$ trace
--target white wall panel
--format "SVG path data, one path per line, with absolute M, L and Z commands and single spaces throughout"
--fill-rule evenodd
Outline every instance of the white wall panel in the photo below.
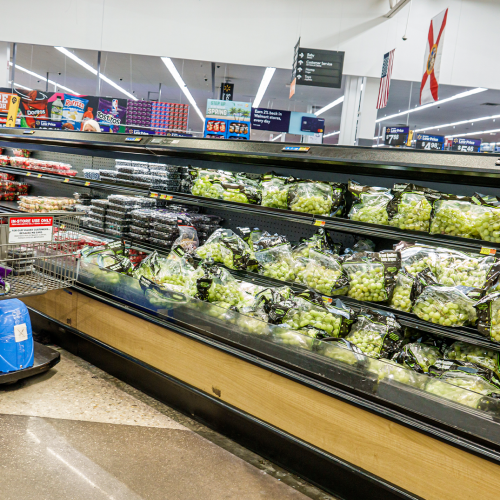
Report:
M 16 0 L 14 9 L 23 15 L 23 21 L 3 23 L 0 38 L 9 41 L 139 54 L 174 57 L 228 63 L 291 68 L 293 48 L 300 34 L 304 47 L 346 51 L 344 72 L 351 75 L 380 77 L 383 53 L 395 47 L 396 53 L 393 78 L 420 81 L 429 20 L 446 7 L 450 8 L 442 62 L 441 83 L 473 87 L 479 86 L 500 89 L 500 66 L 496 64 L 495 48 L 500 46 L 500 31 L 498 27 L 500 0 L 413 0 L 407 42 L 402 41 L 409 6 L 390 20 L 382 16 L 389 11 L 389 0 L 235 0 L 229 4 L 224 0 L 184 0 L 172 1 L 144 0 L 140 2 L 129 0 Z M 14 5 L 11 0 L 0 0 L 2 12 L 11 11 Z

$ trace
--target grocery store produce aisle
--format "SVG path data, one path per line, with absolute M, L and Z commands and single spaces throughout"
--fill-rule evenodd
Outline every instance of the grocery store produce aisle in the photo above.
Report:
M 1 500 L 112 499 L 116 500 L 197 499 L 302 499 L 333 500 L 330 496 L 222 436 L 122 382 L 66 351 L 61 350 L 61 362 L 47 373 L 10 386 L 0 387 L 0 432 L 2 488 Z

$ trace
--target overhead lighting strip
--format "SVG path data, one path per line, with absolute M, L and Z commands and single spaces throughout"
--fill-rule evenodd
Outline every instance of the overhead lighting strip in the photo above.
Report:
M 333 132 L 323 136 L 323 138 L 325 138 L 336 135 L 340 134 L 340 131 L 335 131 L 337 132 Z
M 25 90 L 32 91 L 33 89 L 22 85 L 15 82 L 14 81 L 13 85 L 17 87 L 21 88 Z M 7 83 L 12 84 L 12 80 Z
M 491 115 L 493 116 L 489 116 L 472 119 L 468 120 L 464 120 L 452 123 L 444 124 L 435 126 L 427 127 L 420 129 L 414 131 L 416 132 L 425 132 L 423 131 L 438 129 L 447 127 L 460 125 L 478 122 L 488 120 L 493 120 L 499 118 L 500 118 L 500 115 Z
M 340 104 L 344 101 L 344 96 L 341 96 L 341 97 L 337 99 L 329 104 L 320 109 L 314 113 L 317 117 L 318 116 L 332 108 Z
M 265 71 L 258 90 L 256 96 L 252 105 L 253 108 L 258 108 L 260 104 L 270 82 L 276 70 L 276 67 L 267 67 Z
M 421 106 L 411 109 L 395 114 L 384 117 L 376 120 L 376 123 L 389 120 L 393 118 L 406 115 L 414 112 L 419 111 L 426 109 L 452 101 L 458 99 L 464 98 L 487 90 L 489 89 L 483 88 L 476 88 L 471 90 L 457 94 L 454 96 L 440 100 Z
M 500 132 L 500 129 L 490 129 L 492 130 L 477 131 L 469 133 L 451 135 L 447 135 L 444 137 L 449 138 L 459 137 L 470 136 L 475 136 L 483 134 L 494 133 Z
M 54 85 L 61 89 L 66 91 L 74 95 L 82 95 L 75 91 L 45 77 L 23 67 L 16 64 L 15 69 L 23 72 L 39 79 L 43 81 L 48 81 L 49 84 Z M 20 87 L 29 90 L 33 90 L 18 84 L 14 84 Z M 9 65 L 12 66 L 12 62 L 9 61 Z
M 170 58 L 166 57 L 161 57 L 163 62 L 174 78 L 184 94 L 195 110 L 203 122 L 205 121 L 205 117 L 198 107 L 194 99 L 178 71 Z
M 55 49 L 56 49 L 92 73 L 97 76 L 98 71 L 81 59 L 64 47 L 56 46 Z M 107 83 L 128 97 L 133 100 L 139 100 L 134 95 L 130 93 L 120 86 L 101 73 L 99 73 L 99 78 Z

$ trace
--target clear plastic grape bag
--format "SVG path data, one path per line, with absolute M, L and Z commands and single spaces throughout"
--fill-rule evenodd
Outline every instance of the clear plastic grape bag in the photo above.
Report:
M 250 204 L 260 204 L 262 197 L 261 189 L 257 181 L 246 178 L 242 173 L 235 176 L 234 180 L 219 180 L 223 189 L 222 194 L 222 199 L 227 201 Z
M 404 342 L 404 338 L 401 327 L 392 314 L 368 309 L 361 309 L 358 315 L 357 321 L 352 325 L 351 330 L 346 339 L 353 344 L 368 356 L 376 358 L 382 357 L 389 358 L 399 351 Z
M 477 389 L 482 390 L 474 384 L 475 380 L 474 378 L 471 382 L 466 381 L 463 377 L 454 379 L 455 385 L 448 377 L 444 380 L 429 377 L 426 383 L 424 390 L 429 393 L 466 406 L 475 409 L 480 409 L 481 404 L 484 396 L 480 392 L 468 390 L 473 384 Z
M 434 190 L 412 184 L 398 185 L 396 184 L 393 189 L 395 193 L 394 198 L 387 204 L 388 220 L 389 225 L 395 227 L 405 230 L 423 231 L 428 232 L 429 230 L 432 208 L 434 202 L 439 199 L 439 193 Z
M 388 225 L 388 216 L 387 207 L 393 196 L 388 188 L 367 186 L 363 186 L 355 181 L 349 180 L 348 189 L 354 199 L 349 213 L 347 218 L 357 221 L 383 225 Z
M 485 296 L 475 303 L 475 308 L 477 312 L 478 319 L 477 330 L 483 335 L 496 342 L 500 342 L 500 292 L 493 292 Z
M 475 301 L 467 296 L 465 287 L 450 287 L 435 285 L 425 286 L 423 291 L 416 299 L 413 307 L 413 311 L 419 318 L 439 325 L 456 327 L 467 325 L 474 325 L 477 319 L 477 315 L 474 307 Z
M 260 250 L 255 252 L 255 257 L 258 263 L 258 271 L 260 275 L 279 280 L 293 282 L 295 279 L 294 261 L 293 259 L 291 245 L 288 243 L 281 243 L 280 245 Z
M 392 360 L 367 358 L 367 362 L 365 364 L 365 368 L 368 373 L 376 374 L 380 380 L 392 381 L 419 389 L 424 387 L 426 380 L 426 376 L 422 375 L 411 369 Z
M 412 305 L 411 294 L 414 281 L 414 277 L 409 274 L 404 270 L 400 270 L 396 277 L 396 282 L 392 296 L 389 303 L 390 307 L 405 312 L 410 312 Z
M 344 261 L 343 268 L 347 275 L 349 280 L 349 290 L 347 295 L 358 300 L 362 301 L 383 302 L 388 300 L 392 295 L 396 282 L 395 278 L 400 267 L 401 260 L 400 253 L 396 252 L 363 252 L 357 253 L 349 257 Z
M 197 290 L 196 299 L 218 304 L 219 306 L 227 309 L 232 306 L 237 306 L 244 302 L 245 297 L 239 286 L 238 281 L 225 269 L 210 263 L 202 265 L 205 274 L 197 279 Z
M 424 342 L 408 343 L 403 347 L 401 352 L 397 354 L 396 358 L 397 362 L 419 373 L 428 373 L 430 367 L 435 365 L 436 361 L 442 357 L 442 353 L 438 347 L 434 345 L 429 345 Z
M 191 193 L 194 195 L 216 199 L 222 199 L 224 189 L 221 184 L 221 180 L 229 183 L 234 181 L 234 176 L 227 172 L 218 170 L 199 170 L 195 169 L 190 172 L 192 177 Z
M 286 178 L 279 176 L 272 172 L 263 175 L 261 184 L 262 190 L 262 206 L 273 208 L 286 209 L 288 208 L 288 186 L 286 183 Z
M 453 343 L 450 347 L 445 350 L 444 354 L 444 358 L 449 360 L 473 363 L 488 370 L 500 375 L 500 352 L 481 346 L 471 344 L 464 342 L 458 341 Z
M 308 213 L 316 215 L 331 216 L 341 216 L 345 206 L 345 185 L 339 183 L 289 179 L 288 200 L 288 208 L 293 211 Z
M 474 199 L 466 196 L 446 195 L 441 195 L 441 199 L 434 203 L 433 211 L 430 229 L 430 234 L 444 234 L 468 238 L 481 238 L 478 229 L 480 219 L 485 211 L 483 207 L 473 201 Z
M 414 276 L 428 267 L 433 272 L 435 272 L 438 255 L 437 257 L 436 248 L 428 246 L 409 243 L 402 241 L 394 246 L 394 250 L 401 252 L 401 267 L 408 273 Z
M 253 251 L 246 242 L 231 230 L 227 229 L 218 229 L 209 237 L 205 244 L 197 248 L 196 255 L 203 259 L 211 258 L 216 262 L 222 263 L 227 267 L 231 269 L 237 269 L 241 270 L 250 269 L 256 269 L 257 262 Z
M 296 271 L 299 272 L 298 280 L 309 288 L 328 296 L 344 295 L 348 293 L 349 283 L 347 276 L 343 270 L 338 258 L 331 254 L 328 254 L 312 249 L 309 252 L 309 257 L 302 270 L 296 264 Z
M 477 228 L 479 235 L 482 240 L 498 243 L 500 243 L 500 200 L 495 196 L 484 195 L 479 193 L 475 193 L 473 198 L 477 199 L 480 203 L 483 210 L 477 221 Z
M 303 257 L 308 258 L 311 249 L 317 250 L 323 253 L 339 254 L 342 246 L 340 243 L 335 243 L 328 232 L 323 228 L 319 228 L 313 236 L 309 238 L 302 238 L 298 244 L 293 249 L 294 258 Z
M 179 237 L 172 243 L 172 251 L 180 257 L 193 255 L 199 246 L 199 242 L 198 235 L 196 230 L 189 220 L 190 219 L 180 216 L 177 221 L 177 225 L 179 233 Z

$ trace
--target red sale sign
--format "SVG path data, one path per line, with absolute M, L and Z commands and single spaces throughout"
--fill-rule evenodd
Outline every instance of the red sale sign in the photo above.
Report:
M 9 243 L 22 243 L 45 242 L 49 242 L 52 240 L 53 224 L 53 217 L 46 217 L 28 216 L 26 217 L 11 217 L 9 221 Z

